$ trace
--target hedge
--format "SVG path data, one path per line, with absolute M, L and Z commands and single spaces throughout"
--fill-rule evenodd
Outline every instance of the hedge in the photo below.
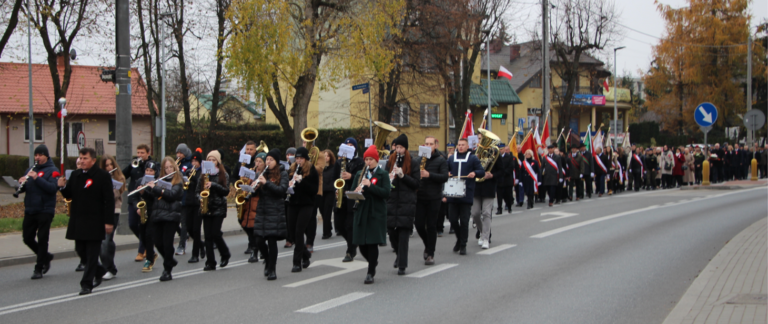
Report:
M 29 167 L 29 156 L 7 155 L 0 155 L 0 175 L 7 176 L 11 176 L 15 179 L 17 179 L 25 174 L 25 172 Z M 76 163 L 77 157 L 67 157 L 65 160 L 65 169 L 76 169 Z M 50 157 L 57 169 L 61 163 L 58 157 Z
M 672 146 L 682 146 L 693 143 L 704 143 L 704 135 L 701 131 L 693 134 L 680 136 L 666 132 L 661 132 L 658 123 L 650 121 L 631 124 L 629 125 L 630 138 L 631 142 L 646 147 L 652 143 L 651 139 L 654 140 L 657 146 L 661 146 L 665 145 Z M 722 130 L 717 129 L 713 129 L 708 133 L 707 140 L 708 144 L 721 143 L 729 141 Z
M 207 131 L 199 130 L 193 130 L 191 134 L 187 134 L 181 129 L 167 129 L 166 146 L 166 155 L 175 155 L 175 149 L 179 143 L 186 143 L 192 150 L 201 147 L 205 155 L 213 149 L 219 149 L 222 153 L 222 162 L 228 167 L 236 164 L 239 156 L 239 152 L 248 140 L 253 140 L 258 144 L 262 139 L 270 149 L 279 148 L 283 154 L 289 146 L 288 141 L 281 130 L 252 130 L 248 131 L 236 130 L 215 130 L 210 137 Z M 360 147 L 364 144 L 364 140 L 369 134 L 368 128 L 338 129 L 320 129 L 315 145 L 321 150 L 328 148 L 335 150 L 346 138 L 351 137 L 356 139 Z

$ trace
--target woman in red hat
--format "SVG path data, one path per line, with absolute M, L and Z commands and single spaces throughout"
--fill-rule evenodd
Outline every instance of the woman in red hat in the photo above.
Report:
M 390 196 L 391 186 L 388 172 L 378 166 L 379 155 L 375 145 L 371 145 L 364 153 L 365 168 L 357 173 L 353 181 L 355 185 L 355 191 L 362 193 L 366 200 L 360 200 L 354 212 L 352 243 L 359 246 L 362 255 L 368 262 L 368 271 L 364 284 L 370 284 L 374 283 L 375 270 L 378 263 L 379 244 L 386 243 L 387 217 L 387 200 Z

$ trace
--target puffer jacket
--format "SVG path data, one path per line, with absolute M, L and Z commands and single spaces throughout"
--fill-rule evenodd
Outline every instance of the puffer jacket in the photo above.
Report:
M 300 182 L 294 182 L 294 194 L 292 194 L 289 201 L 289 205 L 297 206 L 314 205 L 315 201 L 315 196 L 317 195 L 320 179 L 316 168 L 313 166 L 309 168 L 310 172 L 307 176 L 302 178 Z M 301 168 L 297 172 L 301 173 Z
M 322 176 L 323 180 L 322 189 L 325 196 L 325 192 L 333 192 L 336 190 L 334 186 L 334 183 L 337 178 L 334 178 L 334 166 L 326 166 L 322 172 Z
M 37 165 L 32 168 L 38 175 L 37 179 L 33 179 L 29 178 L 20 192 L 26 192 L 24 199 L 25 213 L 30 215 L 42 213 L 54 215 L 56 201 L 56 194 L 58 190 L 57 182 L 59 173 L 51 160 L 49 158 L 46 163 Z
M 182 206 L 192 206 L 190 207 L 200 206 L 200 198 L 197 194 L 196 190 L 199 181 L 201 177 L 201 173 L 199 168 L 192 177 L 188 177 L 189 182 L 189 186 L 186 192 L 185 197 L 182 202 Z
M 209 190 L 210 194 L 208 198 L 208 213 L 201 215 L 204 217 L 226 217 L 227 211 L 227 196 L 229 193 L 229 188 L 227 185 L 229 182 L 229 177 L 225 172 L 225 185 L 221 185 L 218 181 L 218 175 L 209 176 L 211 186 Z M 198 182 L 197 194 L 199 195 L 203 190 L 203 179 L 201 178 Z
M 449 168 L 445 158 L 440 154 L 438 150 L 435 150 L 431 156 L 425 163 L 425 170 L 430 173 L 429 178 L 421 178 L 418 192 L 417 193 L 419 200 L 435 200 L 443 198 L 443 185 L 448 179 Z M 419 161 L 419 166 L 421 159 L 416 157 L 415 161 Z
M 254 222 L 254 234 L 266 238 L 273 238 L 281 240 L 285 238 L 287 234 L 287 229 L 285 213 L 285 199 L 288 186 L 289 178 L 282 165 L 277 165 L 280 169 L 280 178 L 278 182 L 273 182 L 268 179 L 267 183 L 261 185 L 256 191 L 260 198 L 256 211 L 256 216 Z
M 411 170 L 410 174 L 403 174 L 402 179 L 396 176 L 391 183 L 393 187 L 387 200 L 387 228 L 412 228 L 414 221 L 416 210 L 417 197 L 416 192 L 419 188 L 420 162 L 418 159 L 411 159 Z
M 173 185 L 170 190 L 162 190 L 159 186 L 155 186 L 149 193 L 152 197 L 154 203 L 150 212 L 150 218 L 153 223 L 162 222 L 181 222 L 181 204 L 184 194 L 183 186 L 181 182 L 180 183 Z

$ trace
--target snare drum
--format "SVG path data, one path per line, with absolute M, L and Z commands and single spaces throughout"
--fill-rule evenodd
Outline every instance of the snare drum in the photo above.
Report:
M 464 180 L 457 177 L 453 177 L 448 179 L 444 185 L 443 192 L 444 196 L 450 198 L 461 198 L 465 197 L 466 193 L 466 185 Z

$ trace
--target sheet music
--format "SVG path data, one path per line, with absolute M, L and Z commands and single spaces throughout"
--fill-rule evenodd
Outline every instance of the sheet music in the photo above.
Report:
M 339 148 L 338 156 L 341 157 L 351 158 L 354 157 L 355 149 L 354 147 L 343 144 L 341 144 Z
M 428 159 L 430 159 L 431 158 L 432 148 L 428 146 L 419 146 L 419 157 L 425 157 Z
M 217 173 L 218 172 L 218 168 L 215 167 L 214 162 L 210 161 L 203 161 L 202 164 L 201 171 L 203 174 L 207 174 L 211 175 L 215 174 L 214 171 L 215 169 Z
M 172 185 L 171 183 L 164 180 L 161 180 L 156 183 L 156 187 L 158 187 L 161 189 L 167 190 L 171 190 L 172 189 Z
M 251 156 L 247 154 L 243 154 L 241 153 L 239 158 L 239 162 L 241 163 L 250 164 L 252 156 L 251 158 Z
M 153 182 L 155 179 L 154 175 L 145 175 L 142 179 L 142 180 L 141 184 L 144 185 L 148 183 Z
M 75 170 L 65 170 L 65 176 L 66 180 L 69 180 L 71 175 L 71 173 Z
M 122 187 L 123 186 L 123 182 L 118 181 L 113 179 L 112 182 L 114 191 L 115 190 L 120 190 Z

